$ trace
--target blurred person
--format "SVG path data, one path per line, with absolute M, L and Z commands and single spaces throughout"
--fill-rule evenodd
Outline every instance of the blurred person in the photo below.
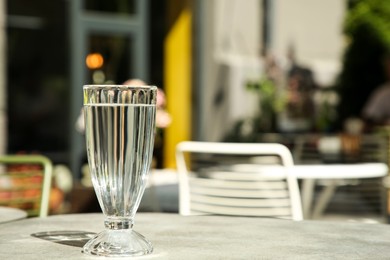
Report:
M 284 93 L 285 91 L 285 108 L 279 117 L 279 128 L 284 132 L 302 132 L 310 130 L 312 128 L 314 113 L 314 107 L 313 94 L 317 86 L 314 79 L 313 73 L 311 69 L 302 65 L 297 62 L 294 45 L 288 47 L 287 56 L 287 72 Z
M 366 104 L 363 109 L 362 114 L 363 118 L 365 121 L 368 128 L 375 126 L 390 126 L 390 54 L 388 54 L 385 59 L 383 64 L 384 66 L 384 70 L 386 81 L 375 89 L 370 96 Z
M 295 49 L 294 46 L 290 46 L 288 52 L 287 56 L 290 64 L 290 66 L 287 72 L 287 106 L 289 113 L 292 118 L 303 118 L 307 119 L 312 117 L 313 109 L 314 107 L 312 97 L 313 91 L 316 87 L 312 70 L 298 63 L 296 59 Z
M 143 86 L 147 85 L 143 80 L 139 79 L 130 79 L 126 80 L 126 81 L 121 84 L 123 85 L 139 86 Z

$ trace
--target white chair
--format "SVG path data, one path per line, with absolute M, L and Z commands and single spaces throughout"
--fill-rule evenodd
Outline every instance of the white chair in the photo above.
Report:
M 288 148 L 280 144 L 248 143 L 227 143 L 186 141 L 178 144 L 176 148 L 176 159 L 179 176 L 179 211 L 181 215 L 204 214 L 214 214 L 244 216 L 255 216 L 289 218 L 299 221 L 303 219 L 300 195 L 296 177 L 290 173 L 289 168 L 293 166 L 292 156 Z M 214 161 L 219 163 L 199 168 L 199 161 L 196 165 L 192 160 L 196 154 L 200 156 L 205 156 L 203 163 Z M 279 167 L 267 165 L 268 162 L 274 164 L 275 160 L 269 161 L 270 156 L 275 156 L 279 158 Z M 195 172 L 192 168 L 197 168 Z M 265 158 L 267 162 L 263 163 Z

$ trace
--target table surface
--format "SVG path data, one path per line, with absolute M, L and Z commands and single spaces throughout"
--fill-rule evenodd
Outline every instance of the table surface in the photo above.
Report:
M 390 255 L 390 226 L 382 224 L 369 224 L 341 222 L 308 221 L 294 222 L 289 220 L 214 216 L 182 216 L 175 214 L 147 213 L 139 213 L 136 217 L 135 229 L 149 239 L 154 244 L 154 253 L 139 259 L 388 259 Z M 2 224 L 0 235 L 0 259 L 99 259 L 81 253 L 81 248 L 91 234 L 101 231 L 103 227 L 103 214 L 89 214 L 60 215 L 43 218 L 33 218 Z M 50 232 L 60 239 L 61 243 L 55 242 L 32 236 L 43 232 Z M 87 238 L 77 240 L 84 231 Z M 78 231 L 72 234 L 75 241 L 71 241 L 72 235 L 69 231 Z
M 24 211 L 19 209 L 7 207 L 0 206 L 0 223 L 4 223 L 16 220 L 22 219 L 27 217 L 27 213 Z

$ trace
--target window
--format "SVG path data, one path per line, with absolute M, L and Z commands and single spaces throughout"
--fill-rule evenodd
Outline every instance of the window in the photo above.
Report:
M 67 139 L 69 100 L 69 64 L 67 16 L 67 1 L 41 0 L 37 1 L 19 0 L 8 0 L 7 5 L 7 95 L 8 117 L 8 152 L 24 152 L 55 153 L 62 152 L 69 148 Z

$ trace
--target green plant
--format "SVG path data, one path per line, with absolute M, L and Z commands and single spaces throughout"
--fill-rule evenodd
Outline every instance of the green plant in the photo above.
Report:
M 267 77 L 256 80 L 248 81 L 245 86 L 248 91 L 258 96 L 259 108 L 256 116 L 241 119 L 236 122 L 235 123 L 232 128 L 223 139 L 223 141 L 232 142 L 254 142 L 258 141 L 258 134 L 262 132 L 272 132 L 276 130 L 275 123 L 277 113 L 284 109 L 285 103 L 283 99 L 279 94 L 275 83 Z
M 275 121 L 277 113 L 283 110 L 285 103 L 283 99 L 279 94 L 277 90 L 277 87 L 273 81 L 265 77 L 257 81 L 249 81 L 246 85 L 247 90 L 252 92 L 259 96 L 259 110 L 258 117 L 255 119 L 258 120 L 259 126 L 257 130 L 262 131 L 273 131 L 275 127 Z

